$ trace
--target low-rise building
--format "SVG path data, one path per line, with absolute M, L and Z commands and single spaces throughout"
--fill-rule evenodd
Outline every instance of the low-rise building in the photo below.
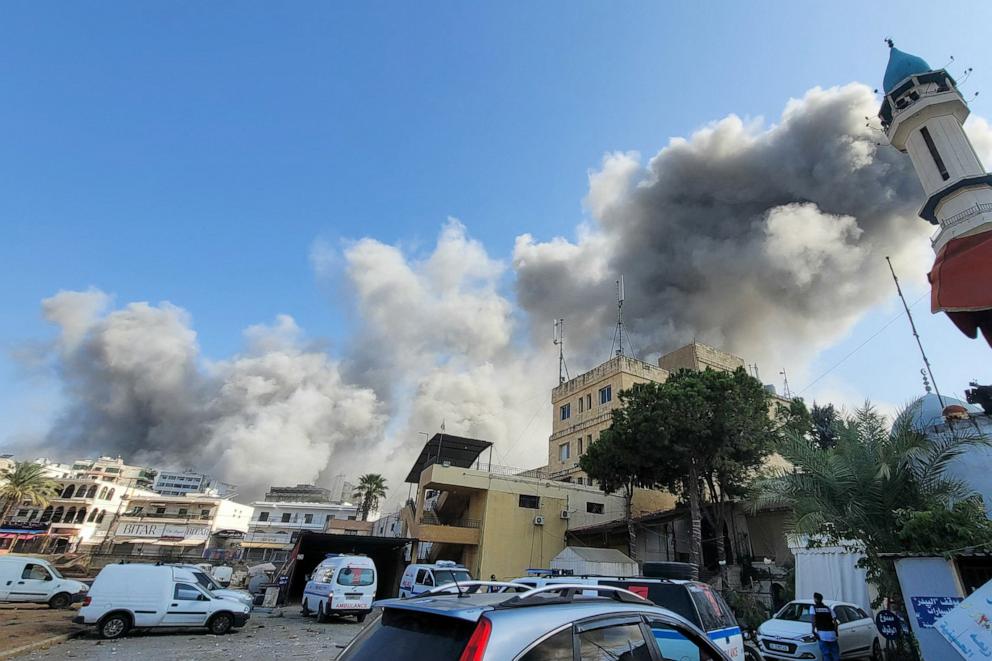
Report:
M 207 557 L 233 549 L 249 529 L 253 508 L 224 498 L 202 494 L 190 494 L 183 496 L 164 496 L 154 493 L 132 494 L 125 510 L 118 516 L 111 534 L 114 554 Z
M 320 532 L 343 532 L 349 525 L 364 524 L 371 528 L 371 523 L 358 521 L 358 507 L 350 503 L 273 501 L 265 500 L 252 503 L 254 513 L 247 533 L 241 541 L 242 558 L 248 561 L 264 561 L 281 562 L 285 560 L 303 531 Z
M 308 502 L 325 503 L 340 502 L 336 495 L 331 490 L 311 484 L 300 484 L 293 486 L 271 486 L 263 498 L 264 502 L 289 502 L 293 503 Z
M 620 496 L 606 494 L 588 485 L 556 481 L 528 472 L 523 474 L 502 470 L 498 467 L 475 468 L 478 456 L 492 444 L 478 439 L 437 434 L 428 441 L 406 480 L 417 484 L 417 500 L 401 512 L 408 536 L 418 540 L 410 556 L 421 558 L 420 547 L 427 543 L 431 544 L 427 560 L 447 559 L 462 562 L 474 576 L 506 578 L 523 575 L 528 568 L 547 568 L 554 557 L 564 549 L 567 530 L 573 526 L 587 526 L 623 517 L 624 501 Z
M 114 458 L 105 456 L 94 459 L 77 459 L 71 466 L 71 476 L 76 477 L 94 477 L 111 480 L 137 488 L 150 489 L 154 481 L 155 471 L 145 467 L 129 465 L 125 464 L 121 457 Z

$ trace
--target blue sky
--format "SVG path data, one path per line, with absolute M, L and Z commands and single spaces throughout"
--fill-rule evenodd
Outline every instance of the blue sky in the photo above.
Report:
M 350 315 L 328 287 L 317 284 L 307 257 L 312 243 L 371 237 L 390 244 L 429 245 L 448 216 L 458 217 L 495 257 L 507 259 L 517 234 L 574 236 L 588 173 L 608 150 L 637 150 L 649 156 L 675 137 L 728 114 L 776 118 L 787 100 L 813 87 L 860 81 L 879 86 L 886 59 L 885 35 L 939 67 L 953 53 L 957 69 L 976 65 L 965 91 L 987 90 L 986 30 L 992 11 L 987 3 L 654 3 L 560 2 L 534 3 L 78 3 L 55 5 L 7 3 L 0 27 L 0 227 L 0 345 L 8 351 L 54 335 L 39 315 L 39 301 L 61 289 L 102 288 L 120 302 L 169 300 L 191 312 L 204 355 L 221 358 L 240 348 L 243 328 L 288 312 L 310 333 L 337 346 L 347 333 Z M 899 404 L 919 390 L 919 361 L 904 318 L 894 323 L 806 394 L 839 392 Z M 967 340 L 921 302 L 914 308 L 943 389 L 960 392 L 970 377 L 987 380 L 988 346 Z M 0 438 L 43 414 L 51 390 L 27 379 L 6 354 L 0 361 Z M 850 336 L 819 356 L 808 372 L 819 376 L 899 312 L 894 304 L 869 314 Z M 975 114 L 991 117 L 987 96 L 972 103 Z

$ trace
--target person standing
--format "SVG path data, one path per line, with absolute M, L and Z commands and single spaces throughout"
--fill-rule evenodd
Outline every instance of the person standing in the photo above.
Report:
M 813 594 L 814 604 L 811 609 L 812 621 L 812 633 L 817 638 L 821 655 L 822 661 L 840 661 L 840 651 L 838 637 L 838 624 L 831 607 L 823 603 L 823 595 L 817 592 Z

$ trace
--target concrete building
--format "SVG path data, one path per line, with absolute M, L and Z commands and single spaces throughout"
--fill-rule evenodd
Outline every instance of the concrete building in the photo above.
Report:
M 228 555 L 227 550 L 236 548 L 236 543 L 249 529 L 253 508 L 227 499 L 203 494 L 190 494 L 183 496 L 164 496 L 153 492 L 130 495 L 125 511 L 117 516 L 112 533 L 113 553 L 129 555 L 178 556 L 202 558 Z
M 271 486 L 263 498 L 264 502 L 291 502 L 295 503 L 306 502 L 325 503 L 340 502 L 336 495 L 329 489 L 310 484 L 301 484 L 294 486 Z
M 429 439 L 406 480 L 417 484 L 416 503 L 401 510 L 408 537 L 416 539 L 411 557 L 420 557 L 419 547 L 427 542 L 431 545 L 428 560 L 446 559 L 462 562 L 474 576 L 508 578 L 522 575 L 529 568 L 547 568 L 554 557 L 565 548 L 566 531 L 572 526 L 587 526 L 621 517 L 624 507 L 622 497 L 604 494 L 595 487 L 512 473 L 490 465 L 484 470 L 475 467 L 480 454 L 492 446 L 488 441 L 440 434 Z
M 110 479 L 121 484 L 126 484 L 137 488 L 150 489 L 155 479 L 155 471 L 145 467 L 126 465 L 121 457 L 112 458 L 104 456 L 96 459 L 77 459 L 71 466 L 70 473 L 74 478 L 83 476 Z
M 383 515 L 375 521 L 374 520 L 371 535 L 379 537 L 406 537 L 406 528 L 403 520 L 402 511 L 398 511 Z
M 206 474 L 186 469 L 182 471 L 161 470 L 157 472 L 151 489 L 157 493 L 170 496 L 180 496 L 189 493 L 203 493 L 225 497 L 232 497 L 236 492 L 236 486 L 222 482 Z
M 358 506 L 349 503 L 274 501 L 266 500 L 252 503 L 254 511 L 247 533 L 241 541 L 242 558 L 249 561 L 262 561 L 281 562 L 285 560 L 303 532 L 335 532 L 343 534 L 357 534 L 360 529 L 371 528 L 371 523 L 358 521 Z

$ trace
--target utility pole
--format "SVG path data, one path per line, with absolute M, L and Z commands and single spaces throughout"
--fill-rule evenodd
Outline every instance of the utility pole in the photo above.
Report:
M 933 375 L 931 366 L 924 349 L 908 305 L 902 291 L 889 256 L 885 256 L 897 290 L 898 295 L 904 307 L 914 337 L 917 343 L 931 383 L 937 395 L 940 404 L 942 408 L 945 406 L 944 401 Z

